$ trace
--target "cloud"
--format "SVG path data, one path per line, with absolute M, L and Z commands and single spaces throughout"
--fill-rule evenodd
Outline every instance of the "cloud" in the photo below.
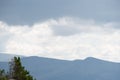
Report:
M 33 24 L 38 21 L 42 21 L 51 18 L 56 18 L 62 16 L 70 16 L 79 17 L 85 19 L 91 19 L 91 18 L 95 20 L 96 21 L 102 22 L 115 21 L 120 21 L 120 1 L 118 0 L 98 0 L 100 1 L 94 0 L 59 0 L 61 1 L 55 0 L 36 0 L 38 1 L 33 0 L 20 0 L 21 1 L 15 0 L 10 1 L 12 0 L 3 1 L 5 0 L 0 0 L 0 20 L 7 22 L 7 24 L 29 24 L 29 25 Z M 23 2 L 23 1 L 24 1 L 24 5 Z
M 1 21 L 0 24 L 0 44 L 3 44 L 1 45 L 0 46 L 0 51 L 3 52 L 12 54 L 16 54 L 30 56 L 38 56 L 54 58 L 63 59 L 73 60 L 74 59 L 83 59 L 87 57 L 94 57 L 102 59 L 111 61 L 120 62 L 120 57 L 119 59 L 120 53 L 120 39 L 119 34 L 120 36 L 120 30 L 118 27 L 120 24 L 118 23 L 112 23 L 99 24 L 97 23 L 93 20 L 82 20 L 77 18 L 65 17 L 61 17 L 63 18 L 54 19 L 50 19 L 43 22 L 35 23 L 35 24 L 31 26 L 27 25 L 9 25 L 6 23 Z M 117 24 L 117 29 L 116 27 Z

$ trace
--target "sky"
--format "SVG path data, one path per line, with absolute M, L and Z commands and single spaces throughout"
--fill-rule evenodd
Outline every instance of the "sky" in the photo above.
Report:
M 37 56 L 53 58 L 69 60 L 80 59 L 84 59 L 88 57 L 93 57 L 105 60 L 116 62 L 120 62 L 120 36 L 119 38 L 120 32 L 120 1 L 118 0 L 18 0 L 0 0 L 0 53 L 4 53 L 21 55 L 30 56 Z

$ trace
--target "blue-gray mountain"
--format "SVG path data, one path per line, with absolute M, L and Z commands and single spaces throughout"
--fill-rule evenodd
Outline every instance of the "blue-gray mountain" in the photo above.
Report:
M 37 57 L 24 57 L 23 59 L 22 57 L 22 62 L 26 69 L 29 70 L 32 75 L 38 80 L 120 80 L 120 63 L 116 63 L 110 62 L 105 61 L 94 58 L 88 58 L 84 60 L 78 60 L 72 61 L 60 60 L 47 58 Z M 4 68 L 7 69 L 7 62 L 0 62 L 0 68 Z
M 0 62 L 9 62 L 7 61 L 12 59 L 10 58 L 13 58 L 15 56 L 23 57 L 24 56 L 12 54 L 0 53 Z

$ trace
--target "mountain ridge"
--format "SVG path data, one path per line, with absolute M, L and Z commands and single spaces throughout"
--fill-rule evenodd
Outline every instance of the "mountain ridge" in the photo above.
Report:
M 11 60 L 14 56 L 15 56 L 19 57 L 17 56 L 21 57 L 25 57 L 21 55 L 12 54 L 6 53 L 0 53 L 0 62 L 7 62 Z
M 104 61 L 104 62 L 108 62 L 112 63 L 110 62 L 115 63 L 120 63 L 120 62 L 117 62 L 105 60 L 98 58 L 92 57 L 88 57 L 84 59 L 80 59 L 68 60 L 61 59 L 53 58 L 46 57 L 34 56 L 26 56 L 13 54 L 5 53 L 0 53 L 0 62 L 7 62 L 11 60 L 14 56 L 18 56 L 22 58 L 32 58 L 30 57 L 38 59 L 37 58 L 49 59 L 54 60 L 68 61 L 76 61 L 74 62 L 79 61 L 94 61 L 95 60 L 99 62 Z
M 31 57 L 25 57 L 21 58 L 21 60 L 26 69 L 29 70 L 32 75 L 38 80 L 120 80 L 120 75 L 119 77 L 120 71 L 120 63 L 109 62 L 101 60 L 94 58 L 87 58 L 84 60 L 76 60 L 72 61 L 62 60 L 47 58 L 33 56 Z M 0 61 L 0 68 L 6 68 L 7 64 L 7 63 L 2 62 L 2 64 Z

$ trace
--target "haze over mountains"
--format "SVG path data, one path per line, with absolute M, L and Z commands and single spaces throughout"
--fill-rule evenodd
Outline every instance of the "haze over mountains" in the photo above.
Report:
M 119 77 L 120 71 L 120 63 L 116 63 L 110 62 L 105 61 L 90 57 L 84 60 L 76 60 L 72 61 L 62 60 L 53 59 L 49 58 L 38 57 L 32 56 L 34 57 L 26 57 L 22 58 L 22 62 L 26 69 L 29 70 L 32 75 L 38 80 L 120 80 L 120 75 Z M 0 68 L 8 69 L 7 68 L 7 62 L 0 62 Z
M 7 62 L 11 60 L 14 56 L 17 56 L 24 57 L 21 55 L 9 54 L 4 53 L 0 53 L 0 62 Z

